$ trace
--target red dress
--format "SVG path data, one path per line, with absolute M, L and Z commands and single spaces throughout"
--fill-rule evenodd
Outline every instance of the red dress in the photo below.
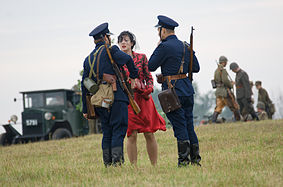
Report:
M 149 99 L 145 99 L 140 93 L 141 92 L 134 92 L 134 98 L 141 110 L 141 111 L 137 116 L 134 112 L 130 104 L 128 107 L 128 125 L 127 136 L 129 137 L 132 133 L 135 129 L 136 130 L 140 133 L 149 132 L 153 133 L 157 131 L 157 130 L 161 130 L 166 131 L 166 124 L 165 120 L 161 117 L 157 111 L 151 95 L 149 95 Z M 142 54 L 133 52 L 133 60 L 138 70 L 139 78 L 141 82 L 146 83 L 146 88 L 153 88 L 153 79 L 148 69 L 148 61 L 145 54 Z

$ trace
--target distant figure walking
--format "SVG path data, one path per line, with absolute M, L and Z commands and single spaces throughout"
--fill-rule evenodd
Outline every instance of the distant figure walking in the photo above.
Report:
M 235 83 L 236 85 L 236 93 L 237 101 L 240 107 L 240 111 L 242 116 L 243 116 L 245 121 L 247 121 L 249 113 L 252 117 L 255 120 L 259 120 L 259 119 L 256 113 L 252 104 L 252 95 L 249 78 L 248 74 L 243 70 L 239 67 L 237 63 L 234 62 L 230 64 L 230 69 L 235 73 L 236 73 Z
M 216 94 L 216 105 L 212 118 L 212 123 L 216 123 L 217 118 L 220 113 L 221 113 L 223 108 L 226 106 L 228 106 L 230 110 L 234 113 L 234 117 L 236 121 L 242 120 L 241 119 L 241 118 L 238 104 L 236 103 L 234 93 L 230 90 L 233 88 L 233 84 L 235 84 L 227 77 L 229 76 L 225 68 L 227 64 L 228 60 L 225 56 L 221 56 L 220 55 L 218 68 L 216 69 L 214 74 L 214 78 L 216 89 L 215 96 Z

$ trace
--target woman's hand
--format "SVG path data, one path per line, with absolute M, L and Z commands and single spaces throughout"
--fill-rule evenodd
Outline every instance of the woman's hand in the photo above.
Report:
M 148 100 L 150 97 L 149 97 L 152 92 L 153 92 L 153 88 L 149 87 L 151 88 L 148 88 L 144 89 L 143 93 L 140 95 L 142 95 L 144 99 Z
M 87 113 L 83 113 L 83 117 L 86 119 L 89 119 L 87 117 Z

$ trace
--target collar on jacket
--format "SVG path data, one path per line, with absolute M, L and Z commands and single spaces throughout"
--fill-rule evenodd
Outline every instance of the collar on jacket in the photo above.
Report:
M 175 35 L 171 35 L 169 36 L 163 40 L 162 39 L 163 42 L 169 40 L 173 39 L 177 39 L 177 36 Z

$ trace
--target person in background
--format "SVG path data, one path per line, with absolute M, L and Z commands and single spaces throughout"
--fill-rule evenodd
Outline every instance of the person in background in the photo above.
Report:
M 235 97 L 231 90 L 233 87 L 233 83 L 228 77 L 228 73 L 225 68 L 227 64 L 228 60 L 225 56 L 220 56 L 219 60 L 219 64 L 214 74 L 214 80 L 216 84 L 216 93 L 215 91 L 216 99 L 216 106 L 213 114 L 211 119 L 212 123 L 216 123 L 218 115 L 221 114 L 222 110 L 225 106 L 228 106 L 230 110 L 234 113 L 234 117 L 236 121 L 242 120 L 241 119 L 240 113 L 239 111 L 239 107 L 235 100 Z M 231 94 L 231 97 L 228 92 L 229 90 Z
M 263 102 L 259 101 L 258 101 L 257 106 L 257 114 L 259 118 L 259 120 L 267 120 L 268 118 L 268 116 L 265 110 L 265 104 Z
M 258 102 L 260 101 L 264 103 L 265 104 L 265 108 L 268 115 L 268 118 L 271 119 L 272 119 L 272 117 L 275 111 L 274 105 L 272 103 L 271 99 L 270 99 L 267 91 L 262 86 L 262 82 L 257 80 L 255 84 L 258 91 Z
M 248 74 L 243 70 L 241 69 L 237 63 L 234 62 L 230 64 L 230 69 L 235 73 L 236 73 L 235 83 L 236 85 L 236 93 L 237 101 L 240 107 L 240 112 L 246 122 L 248 118 L 249 113 L 251 115 L 253 120 L 259 120 L 259 119 L 256 113 L 252 104 L 252 95 L 249 78 Z
M 128 139 L 127 144 L 127 152 L 130 162 L 135 165 L 137 164 L 137 133 L 143 133 L 146 140 L 146 146 L 148 154 L 150 160 L 152 165 L 156 165 L 158 156 L 158 146 L 154 134 L 158 130 L 166 131 L 166 125 L 165 120 L 161 117 L 157 111 L 154 103 L 152 98 L 150 94 L 153 92 L 153 79 L 151 74 L 148 70 L 148 63 L 146 55 L 141 53 L 137 53 L 132 50 L 136 44 L 136 39 L 133 33 L 126 31 L 122 31 L 118 37 L 118 44 L 121 50 L 131 56 L 138 70 L 138 77 L 139 81 L 136 88 L 134 90 L 134 98 L 142 111 L 137 115 L 135 114 L 132 108 L 129 104 L 128 109 L 128 126 L 127 135 Z

